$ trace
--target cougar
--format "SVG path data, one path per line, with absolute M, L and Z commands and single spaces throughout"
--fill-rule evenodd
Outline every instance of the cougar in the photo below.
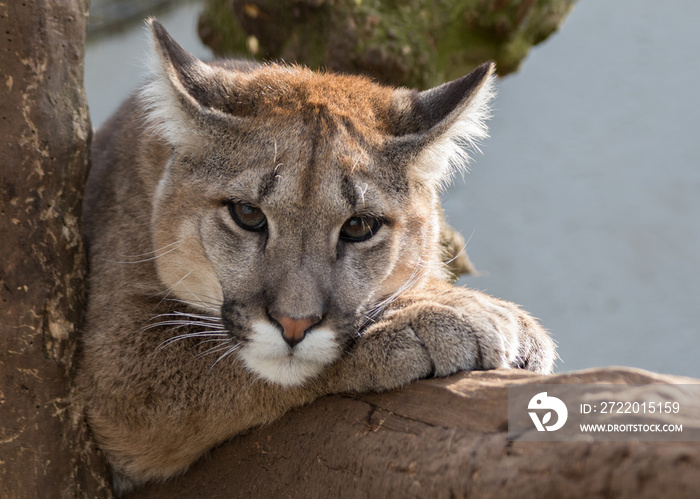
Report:
M 328 394 L 391 390 L 421 378 L 449 375 L 461 370 L 520 368 L 545 373 L 551 372 L 556 354 L 552 340 L 537 321 L 513 304 L 448 282 L 441 249 L 439 190 L 466 161 L 469 146 L 484 138 L 495 76 L 493 63 L 485 63 L 466 76 L 426 91 L 387 87 L 364 77 L 313 71 L 296 65 L 229 60 L 202 62 L 178 45 L 158 21 L 150 19 L 153 53 L 150 79 L 96 132 L 84 208 L 90 267 L 88 316 L 76 386 L 93 434 L 112 467 L 118 492 L 179 474 L 212 447 L 248 429 L 271 422 L 289 410 Z

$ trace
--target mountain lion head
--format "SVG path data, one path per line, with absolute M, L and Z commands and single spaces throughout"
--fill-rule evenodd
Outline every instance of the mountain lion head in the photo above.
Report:
M 157 172 L 151 212 L 152 243 L 159 257 L 154 260 L 159 279 L 171 298 L 181 300 L 210 316 L 217 316 L 237 346 L 237 354 L 247 368 L 268 381 L 287 386 L 300 385 L 334 361 L 391 298 L 429 275 L 443 278 L 444 266 L 441 260 L 438 190 L 466 160 L 466 147 L 487 135 L 484 122 L 492 95 L 493 65 L 484 64 L 463 78 L 423 92 L 382 86 L 364 77 L 317 73 L 298 66 L 239 62 L 203 63 L 180 47 L 157 22 L 152 22 L 155 50 L 154 75 L 139 95 L 150 130 L 167 152 L 162 171 Z

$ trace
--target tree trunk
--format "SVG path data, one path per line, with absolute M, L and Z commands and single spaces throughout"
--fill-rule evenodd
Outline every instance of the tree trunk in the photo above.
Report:
M 398 498 L 509 497 L 554 498 L 588 497 L 695 498 L 700 488 L 700 442 L 655 442 L 633 441 L 601 442 L 538 442 L 508 441 L 508 386 L 591 383 L 644 385 L 645 396 L 658 399 L 665 383 L 700 383 L 700 380 L 658 375 L 640 370 L 607 368 L 544 377 L 526 371 L 506 370 L 464 373 L 443 379 L 419 381 L 397 391 L 353 397 L 332 396 L 290 413 L 275 423 L 233 440 L 194 465 L 186 474 L 165 484 L 149 486 L 130 495 L 127 499 L 185 498 L 282 497 Z M 689 429 L 700 427 L 697 395 L 693 407 L 687 406 L 682 424 Z M 639 387 L 629 387 L 626 392 L 639 396 Z
M 313 68 L 327 68 L 339 72 L 369 74 L 381 82 L 415 88 L 428 88 L 464 75 L 486 60 L 495 60 L 500 76 L 516 71 L 532 46 L 544 40 L 557 30 L 576 0 L 449 0 L 445 1 L 419 0 L 264 0 L 207 0 L 199 24 L 200 38 L 219 55 L 253 56 L 265 60 L 282 60 L 301 63 Z
M 0 448 L 0 498 L 63 497 L 98 497 L 108 495 L 104 462 L 89 442 L 80 409 L 73 407 L 71 400 L 71 371 L 76 355 L 77 333 L 82 317 L 86 264 L 80 220 L 81 201 L 88 164 L 88 149 L 91 132 L 86 99 L 83 87 L 83 58 L 89 1 L 10 0 L 0 4 L 0 256 L 2 263 L 0 270 Z

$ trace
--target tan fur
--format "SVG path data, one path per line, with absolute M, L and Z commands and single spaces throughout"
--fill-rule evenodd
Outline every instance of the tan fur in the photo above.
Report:
M 441 258 L 439 188 L 464 156 L 454 140 L 469 142 L 483 138 L 493 69 L 490 64 L 459 80 L 423 93 L 387 88 L 360 77 L 319 74 L 300 67 L 230 61 L 205 64 L 185 53 L 154 20 L 154 78 L 96 134 L 84 207 L 91 268 L 88 322 L 77 385 L 94 435 L 115 470 L 118 490 L 179 474 L 212 446 L 325 394 L 390 389 L 430 375 L 444 376 L 460 370 L 517 367 L 549 373 L 554 361 L 554 346 L 544 330 L 514 304 L 447 283 Z M 340 227 L 357 216 L 382 220 L 373 236 L 361 242 L 348 241 Z M 267 218 L 264 230 L 250 231 L 233 220 L 230 206 L 257 206 Z M 298 344 L 284 342 L 282 324 L 313 324 Z

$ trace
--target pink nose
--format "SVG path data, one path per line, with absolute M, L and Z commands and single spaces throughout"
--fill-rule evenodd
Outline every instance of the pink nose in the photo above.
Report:
M 272 312 L 270 315 L 283 327 L 283 339 L 292 347 L 299 343 L 304 339 L 306 331 L 312 326 L 321 321 L 321 317 L 315 316 L 306 317 L 298 319 L 286 316 L 278 313 Z

